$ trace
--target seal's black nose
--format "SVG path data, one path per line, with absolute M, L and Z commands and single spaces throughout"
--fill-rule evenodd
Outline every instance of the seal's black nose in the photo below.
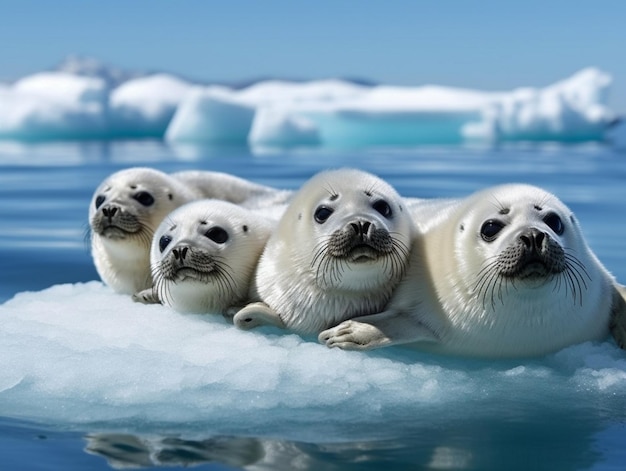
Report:
M 105 217 L 107 217 L 111 222 L 111 220 L 118 210 L 118 208 L 114 206 L 107 206 L 102 208 L 102 212 Z
M 188 251 L 188 247 L 183 247 L 181 248 L 176 248 L 172 250 L 172 252 L 176 260 L 184 261 L 182 260 L 184 260 L 186 256 Z
M 546 237 L 545 233 L 535 228 L 533 228 L 526 232 L 520 235 L 520 239 L 523 243 L 526 249 L 534 253 L 539 253 L 542 251 Z
M 358 221 L 350 224 L 354 231 L 356 235 L 364 239 L 367 235 L 371 226 L 371 223 L 367 221 Z

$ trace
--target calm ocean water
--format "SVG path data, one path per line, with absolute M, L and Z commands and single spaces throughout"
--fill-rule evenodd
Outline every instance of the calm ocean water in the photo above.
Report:
M 299 150 L 252 152 L 247 148 L 170 147 L 154 140 L 111 143 L 0 144 L 0 302 L 4 303 L 19 292 L 36 291 L 58 284 L 97 280 L 86 240 L 88 205 L 94 188 L 110 173 L 129 166 L 152 166 L 168 172 L 191 169 L 205 169 L 232 173 L 268 185 L 294 189 L 319 170 L 347 166 L 365 169 L 387 180 L 405 197 L 459 197 L 490 185 L 507 182 L 524 182 L 539 185 L 557 194 L 577 214 L 591 247 L 617 279 L 626 283 L 626 156 L 602 145 L 508 145 L 496 147 L 426 147 L 403 149 Z M 340 441 L 321 433 L 306 441 L 293 441 L 274 432 L 271 437 L 237 436 L 213 436 L 192 440 L 162 435 L 156 430 L 137 436 L 115 422 L 101 424 L 98 430 L 85 429 L 70 423 L 23 422 L 9 414 L 0 420 L 0 460 L 4 469 L 43 470 L 107 469 L 132 465 L 150 467 L 157 461 L 163 470 L 193 464 L 202 469 L 403 469 L 498 469 L 595 470 L 624 469 L 626 461 L 626 390 L 616 390 L 609 396 L 584 395 L 585 402 L 575 403 L 576 396 L 567 396 L 571 403 L 553 410 L 539 399 L 529 398 L 524 409 L 500 411 L 497 403 L 443 423 L 416 422 L 411 426 L 381 426 L 379 439 L 352 440 L 344 433 Z M 271 448 L 274 461 L 265 468 L 256 458 Z

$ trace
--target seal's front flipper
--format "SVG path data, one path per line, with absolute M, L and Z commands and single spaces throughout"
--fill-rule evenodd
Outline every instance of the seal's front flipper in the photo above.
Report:
M 233 320 L 234 324 L 239 328 L 245 330 L 249 330 L 259 326 L 268 325 L 285 328 L 285 326 L 279 315 L 266 304 L 262 302 L 257 302 L 249 304 L 234 315 Z
M 151 287 L 142 291 L 136 293 L 132 295 L 133 301 L 145 304 L 160 304 L 161 302 L 159 298 L 157 293 Z
M 345 321 L 334 327 L 320 333 L 317 340 L 331 348 L 336 347 L 348 350 L 368 350 L 398 344 L 403 344 L 421 341 L 438 342 L 438 338 L 434 332 L 421 323 L 411 314 L 391 310 L 377 314 L 359 317 Z
M 626 349 L 626 287 L 617 284 L 613 297 L 613 304 L 611 314 L 610 327 L 610 331 L 613 337 L 621 349 Z

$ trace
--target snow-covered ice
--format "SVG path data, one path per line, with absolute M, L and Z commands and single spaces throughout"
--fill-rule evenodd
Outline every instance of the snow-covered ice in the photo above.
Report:
M 245 143 L 250 130 L 255 109 L 232 93 L 224 87 L 216 86 L 209 87 L 196 87 L 189 92 L 178 108 L 166 131 L 166 139 L 179 142 L 216 143 Z
M 178 106 L 192 86 L 189 82 L 168 74 L 155 74 L 148 76 L 134 79 L 127 81 L 112 91 L 109 99 L 112 134 L 127 137 L 162 137 Z
M 621 399 L 626 386 L 626 357 L 611 341 L 575 346 L 541 359 L 509 361 L 475 361 L 433 356 L 396 347 L 373 352 L 351 352 L 329 349 L 308 338 L 269 328 L 251 332 L 239 331 L 218 315 L 182 315 L 162 306 L 135 304 L 129 297 L 116 294 L 99 282 L 57 285 L 40 292 L 22 292 L 0 306 L 0 416 L 88 427 L 101 422 L 147 424 L 218 424 L 222 432 L 307 434 L 301 424 L 354 425 L 384 419 L 387 423 L 417 417 L 424 421 L 466 417 L 476 412 L 492 410 L 493 403 L 505 407 L 565 409 L 600 402 L 607 408 Z
M 100 138 L 106 135 L 108 128 L 106 113 L 108 94 L 105 82 L 98 78 L 86 77 L 60 72 L 46 72 L 23 78 L 12 85 L 0 88 L 0 138 L 28 140 L 67 139 L 84 138 Z
M 101 71 L 103 78 L 78 68 L 76 74 L 65 71 L 42 72 L 0 87 L 0 138 L 25 140 L 64 139 L 111 139 L 123 137 L 163 137 L 172 142 L 249 144 L 253 146 L 345 146 L 447 144 L 467 141 L 538 140 L 572 141 L 603 140 L 607 130 L 617 117 L 608 106 L 608 93 L 612 79 L 607 73 L 589 67 L 566 79 L 544 88 L 522 88 L 507 92 L 490 92 L 429 85 L 408 87 L 384 85 L 365 86 L 339 80 L 320 80 L 307 82 L 263 81 L 240 90 L 217 85 L 194 84 L 169 74 L 154 74 L 131 78 L 119 83 Z
M 566 80 L 561 81 L 543 89 L 521 88 L 492 101 L 483 111 L 483 121 L 478 123 L 470 123 L 464 131 L 467 136 L 503 140 L 543 140 L 566 141 L 598 140 L 602 138 L 607 128 L 616 117 L 606 106 L 608 102 L 608 91 L 612 80 L 610 76 L 597 70 L 589 68 L 581 71 Z

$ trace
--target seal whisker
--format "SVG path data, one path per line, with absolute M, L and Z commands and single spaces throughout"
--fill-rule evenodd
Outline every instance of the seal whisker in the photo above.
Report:
M 563 273 L 559 273 L 554 277 L 555 281 L 552 291 L 554 293 L 558 293 L 561 291 L 564 282 L 563 279 L 565 275 Z M 565 288 L 567 294 L 567 285 Z
M 584 280 L 586 276 L 589 281 L 592 281 L 587 271 L 577 258 L 571 255 L 565 254 L 566 264 L 565 272 L 569 279 L 571 284 L 574 298 L 576 297 L 576 290 L 574 284 L 575 281 L 579 294 L 580 302 L 581 306 L 583 302 L 582 298 L 583 292 L 588 289 L 587 281 Z
M 576 301 L 576 290 L 574 278 L 572 272 L 569 270 L 564 270 L 563 275 L 567 281 L 566 285 L 567 289 L 566 290 L 566 294 L 571 288 L 571 295 L 573 300 Z
M 495 278 L 494 274 L 490 273 L 485 276 L 482 284 L 479 289 L 480 289 L 479 293 L 482 293 L 481 297 L 483 301 L 482 304 L 482 309 L 485 310 L 487 309 L 488 301 L 490 294 L 492 290 L 491 285 Z
M 509 287 L 508 279 L 504 277 L 500 276 L 499 278 L 498 276 L 498 300 L 499 298 L 501 304 L 504 305 L 503 286 L 504 283 L 505 294 L 508 294 L 508 285 Z M 516 290 L 514 281 L 511 281 L 511 284 Z
M 574 254 L 570 253 L 570 249 L 563 249 L 565 256 L 570 261 L 586 272 L 587 271 L 585 266 Z
M 572 266 L 572 269 L 576 269 L 578 273 L 582 276 L 583 272 L 586 277 L 587 277 L 589 281 L 593 281 L 592 280 L 586 269 L 586 267 L 582 264 L 578 258 L 574 256 L 567 253 L 565 253 L 565 258 L 568 263 L 568 265 Z
M 498 261 L 493 256 L 491 260 L 487 260 L 484 266 L 476 274 L 477 281 L 474 286 L 474 290 L 478 296 L 483 298 L 483 309 L 487 308 L 486 307 L 487 294 L 490 290 L 490 287 L 494 278 L 498 277 L 497 269 Z
M 573 285 L 574 294 L 574 298 L 576 298 L 576 287 L 578 292 L 578 297 L 581 307 L 583 303 L 583 292 L 587 290 L 587 286 L 581 274 L 578 270 L 568 267 L 567 273 L 571 273 L 572 279 L 572 285 L 575 280 L 576 286 Z
M 320 258 L 324 258 L 328 250 L 328 245 L 330 237 L 325 237 L 321 241 L 317 243 L 314 249 L 314 254 L 310 265 L 312 268 L 319 263 Z
M 223 280 L 226 285 L 229 289 L 229 291 L 232 291 L 232 286 L 236 285 L 236 281 L 233 276 L 233 272 L 232 268 L 229 264 L 224 261 L 216 261 L 216 269 L 217 277 Z
M 153 292 L 157 294 L 158 299 L 163 303 L 165 299 L 165 294 L 164 292 L 166 281 L 162 275 L 162 273 L 157 267 L 152 268 L 152 288 Z
M 576 279 L 580 291 L 588 289 L 587 281 L 585 281 L 584 274 L 591 282 L 591 279 L 588 274 L 585 270 L 581 270 L 575 265 L 567 264 L 565 271 L 570 272 Z
M 403 277 L 406 271 L 408 265 L 406 261 L 409 257 L 409 249 L 403 242 L 393 237 L 392 244 L 392 251 L 387 259 L 391 265 L 388 271 L 393 274 L 395 278 L 399 279 Z

